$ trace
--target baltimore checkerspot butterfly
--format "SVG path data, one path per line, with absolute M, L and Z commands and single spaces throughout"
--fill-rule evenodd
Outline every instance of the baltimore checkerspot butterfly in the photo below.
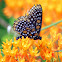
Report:
M 42 8 L 40 4 L 37 5 L 35 7 L 35 5 L 28 11 L 28 15 L 22 16 L 17 19 L 17 21 L 14 21 L 14 25 L 13 26 L 14 30 L 20 34 L 20 36 L 15 39 L 23 38 L 22 37 L 23 35 L 25 39 L 27 36 L 32 39 L 36 40 L 37 39 L 41 39 L 41 36 L 40 38 L 39 34 L 41 30 L 42 18 Z

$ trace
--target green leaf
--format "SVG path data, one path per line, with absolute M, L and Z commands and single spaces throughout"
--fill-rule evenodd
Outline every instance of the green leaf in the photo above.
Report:
M 38 59 L 41 59 L 41 62 L 46 62 L 46 60 L 44 60 L 40 57 L 42 56 L 39 56 Z
M 0 30 L 0 47 L 2 43 L 2 37 L 6 35 L 7 33 L 6 29 L 5 29 L 1 27 Z
M 3 49 L 2 45 L 1 47 L 0 45 L 0 49 Z
M 52 56 L 51 62 L 54 62 L 54 58 Z
M 4 56 L 2 49 L 1 52 L 2 56 Z
M 9 41 L 13 38 L 13 34 L 6 34 L 6 35 L 2 37 L 2 41 L 6 42 L 6 39 L 10 40 Z
M 5 13 L 4 15 L 3 10 L 5 7 L 6 6 L 4 0 L 2 0 L 0 3 L 0 17 L 5 20 L 5 21 L 9 23 L 9 20 L 7 16 L 5 16 Z
M 18 20 L 12 17 L 9 19 L 9 21 L 11 26 L 13 26 L 15 20 Z
M 46 60 L 42 60 L 42 62 L 46 62 Z
M 59 62 L 61 62 L 59 55 L 58 54 L 58 58 Z

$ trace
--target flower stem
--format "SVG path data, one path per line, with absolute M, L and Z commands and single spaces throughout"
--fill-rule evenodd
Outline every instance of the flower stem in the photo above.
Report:
M 58 24 L 58 23 L 62 22 L 62 20 L 60 21 L 59 21 L 50 25 L 47 26 L 41 29 L 41 31 L 53 26 Z

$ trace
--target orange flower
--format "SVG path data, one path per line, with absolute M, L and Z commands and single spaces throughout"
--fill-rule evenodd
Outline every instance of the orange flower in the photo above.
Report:
M 1 53 L 0 56 L 0 60 L 4 62 L 4 61 L 7 62 L 23 62 L 21 61 L 26 62 L 30 62 L 28 61 L 33 62 L 38 61 L 39 62 L 37 58 L 40 54 L 39 52 L 38 54 L 38 50 L 36 46 L 33 50 L 33 48 L 35 40 L 31 39 L 27 37 L 26 38 L 22 37 L 22 39 L 15 40 L 17 39 L 15 38 L 14 37 L 14 42 L 11 41 L 13 40 L 7 41 L 9 40 L 6 40 L 6 44 L 4 41 L 2 45 L 3 46 L 3 50 L 2 48 L 3 54 L 6 56 L 2 57 Z M 33 41 L 34 41 L 34 42 L 33 42 Z
M 5 62 L 3 61 L 8 62 L 23 62 L 21 61 L 26 62 L 30 62 L 28 61 L 32 62 L 36 62 L 34 61 L 40 62 L 41 62 L 41 59 L 40 61 L 36 58 L 38 58 L 38 56 L 42 56 L 40 57 L 44 60 L 46 60 L 46 62 L 51 62 L 52 57 L 54 60 L 54 62 L 57 61 L 58 57 L 59 54 L 60 60 L 62 58 L 61 54 L 62 56 L 62 53 L 61 52 L 55 52 L 59 50 L 60 51 L 62 49 L 61 45 L 62 37 L 61 33 L 56 34 L 55 32 L 55 36 L 53 39 L 51 35 L 49 39 L 48 37 L 44 35 L 42 36 L 42 40 L 34 40 L 27 37 L 25 39 L 23 36 L 21 40 L 21 38 L 17 40 L 15 39 L 17 38 L 14 38 L 14 42 L 11 41 L 13 40 L 8 41 L 7 39 L 5 44 L 5 42 L 3 42 L 3 46 L 2 44 L 3 48 L 2 50 L 5 56 L 3 58 L 0 52 L 0 61 L 3 62 L 1 61 Z M 56 44 L 55 42 L 57 42 L 58 40 L 58 44 L 57 45 L 58 45 L 56 49 Z M 54 39 L 55 37 L 55 41 Z
M 61 46 L 61 42 L 62 36 L 59 32 L 57 35 L 56 33 L 54 38 L 51 37 L 55 35 L 50 36 L 50 38 L 48 38 L 45 36 L 46 37 L 42 36 L 42 40 L 39 48 L 40 48 L 40 54 L 42 58 L 43 59 L 49 61 L 53 58 L 51 57 L 58 59 L 58 56 L 56 52 L 54 51 L 61 50 L 62 49 Z M 37 43 L 36 46 L 38 46 Z M 57 42 L 58 40 L 58 44 Z M 55 40 L 54 41 L 54 39 L 55 39 Z
M 34 5 L 34 0 L 29 0 L 29 1 L 27 0 L 25 1 L 25 0 L 5 0 L 5 3 L 6 3 L 6 8 L 4 8 L 4 11 L 3 11 L 5 15 L 9 16 L 9 17 L 14 16 L 15 18 L 17 18 L 21 16 L 24 14 L 24 16 L 26 11 L 30 8 L 30 6 Z M 27 8 L 25 9 L 25 8 Z M 10 3 L 11 2 L 11 3 Z M 33 2 L 33 3 L 32 2 Z M 26 6 L 25 6 L 26 5 Z M 26 10 L 27 9 L 27 10 Z
M 62 18 L 61 13 L 62 15 L 62 2 L 61 4 L 62 1 L 60 1 L 62 0 L 58 1 L 54 0 L 56 1 L 50 0 L 52 1 L 48 0 L 34 0 L 36 1 L 32 0 L 24 0 L 26 1 L 22 0 L 14 0 L 16 1 L 12 0 L 5 0 L 6 6 L 7 7 L 9 7 L 7 8 L 11 10 L 4 9 L 4 11 L 5 15 L 9 16 L 13 16 L 17 18 L 21 16 L 27 12 L 25 11 L 27 11 L 35 4 L 41 4 L 43 11 L 43 23 L 44 21 L 46 25 L 51 24 L 53 22 L 55 22 L 61 20 Z M 59 1 L 59 5 L 58 3 Z M 11 2 L 11 3 L 10 4 L 10 2 Z M 57 8 L 56 9 L 56 7 L 57 7 Z M 16 17 L 16 15 L 17 15 L 17 16 Z
M 45 52 L 45 59 L 47 60 L 51 60 L 53 52 L 48 50 Z

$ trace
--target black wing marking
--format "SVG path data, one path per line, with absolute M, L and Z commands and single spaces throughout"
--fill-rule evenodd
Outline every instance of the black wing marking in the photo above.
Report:
M 37 37 L 39 34 L 41 29 L 42 17 L 42 10 L 41 5 L 37 5 L 37 6 L 34 5 L 30 10 L 29 12 L 28 19 L 31 21 L 34 28 L 31 28 L 30 36 L 31 35 L 30 37 L 33 38 Z M 35 31 L 32 31 L 33 30 Z

